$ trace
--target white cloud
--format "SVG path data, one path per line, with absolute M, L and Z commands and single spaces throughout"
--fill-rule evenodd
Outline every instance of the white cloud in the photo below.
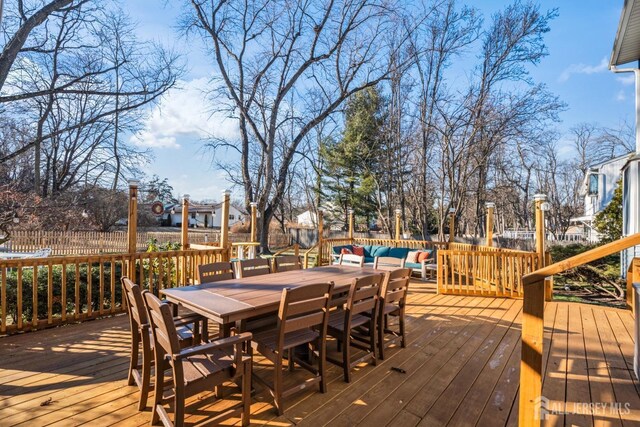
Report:
M 635 82 L 635 73 L 630 73 L 626 74 L 622 74 L 617 77 L 617 80 L 624 85 L 633 85 Z
M 619 90 L 617 94 L 616 95 L 616 100 L 622 102 L 626 100 L 626 95 L 624 90 Z
M 187 81 L 180 81 L 177 87 L 168 91 L 159 104 L 154 107 L 145 121 L 143 129 L 131 137 L 131 142 L 141 146 L 160 148 L 180 148 L 180 138 L 191 137 L 204 138 L 212 136 L 220 138 L 231 139 L 238 137 L 237 122 L 221 113 L 211 113 L 210 108 L 211 104 L 206 95 L 206 91 L 209 86 L 209 78 L 204 77 Z
M 604 72 L 608 69 L 608 62 L 605 56 L 599 64 L 595 65 L 577 64 L 572 64 L 563 71 L 560 75 L 558 79 L 559 82 L 564 82 L 568 80 L 574 74 L 587 74 L 587 75 Z

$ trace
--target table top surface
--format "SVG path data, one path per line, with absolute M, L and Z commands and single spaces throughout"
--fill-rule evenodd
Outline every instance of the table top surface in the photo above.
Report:
M 220 323 L 228 323 L 275 311 L 278 309 L 283 289 L 318 283 L 334 282 L 334 290 L 347 290 L 353 279 L 377 273 L 384 274 L 385 270 L 376 270 L 371 267 L 359 267 L 332 265 L 327 266 L 249 277 L 161 290 L 168 300 L 181 305 L 202 315 L 210 318 Z

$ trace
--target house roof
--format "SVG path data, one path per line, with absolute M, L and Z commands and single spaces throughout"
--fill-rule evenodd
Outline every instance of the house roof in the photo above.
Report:
M 611 56 L 609 66 L 616 66 L 640 60 L 640 1 L 634 0 L 625 0 L 618 26 Z

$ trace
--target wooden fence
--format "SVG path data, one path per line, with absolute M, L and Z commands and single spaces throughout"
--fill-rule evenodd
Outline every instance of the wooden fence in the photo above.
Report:
M 44 328 L 66 323 L 83 321 L 124 311 L 123 295 L 120 278 L 127 275 L 143 287 L 157 294 L 159 290 L 193 283 L 197 275 L 197 268 L 199 264 L 228 260 L 230 251 L 219 248 L 211 249 L 122 254 L 0 260 L 0 333 L 9 334 L 21 331 Z
M 470 295 L 477 295 L 521 298 L 523 294 L 522 276 L 530 273 L 539 268 L 539 259 L 537 253 L 499 249 L 487 247 L 480 247 L 473 250 L 463 250 L 457 249 L 443 250 L 437 251 L 437 264 L 438 292 L 445 294 Z
M 89 255 L 128 252 L 128 237 L 126 231 L 103 232 L 81 231 L 74 232 L 17 230 L 12 232 L 10 241 L 4 245 L 4 250 L 15 252 L 33 252 L 47 247 L 52 249 L 52 255 Z M 147 247 L 147 242 L 151 239 L 156 239 L 160 245 L 170 242 L 179 243 L 181 239 L 181 233 L 171 231 L 137 232 L 137 251 L 144 251 Z M 189 242 L 196 244 L 220 242 L 220 232 L 214 229 L 209 232 L 195 231 L 189 231 Z M 289 246 L 289 236 L 282 233 L 273 233 L 269 235 L 269 247 L 279 248 Z M 235 242 L 250 242 L 250 233 L 229 233 L 229 240 Z

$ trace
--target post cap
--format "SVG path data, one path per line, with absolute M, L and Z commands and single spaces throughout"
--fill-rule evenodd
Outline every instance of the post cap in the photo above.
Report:
M 398 216 L 400 216 L 402 212 L 403 211 L 399 208 L 395 209 L 395 214 Z
M 539 193 L 533 196 L 534 201 L 542 201 L 542 202 L 546 201 L 548 195 Z
M 450 209 L 449 207 L 448 213 L 450 214 L 454 214 L 456 213 L 456 209 L 452 207 Z
M 353 215 L 354 211 L 353 209 L 348 209 L 348 214 Z
M 486 208 L 495 208 L 495 203 L 493 202 L 486 202 L 485 205 Z
M 222 194 L 225 196 L 230 196 L 231 192 L 229 189 L 226 189 L 222 191 Z
M 136 179 L 132 179 L 128 180 L 129 187 L 138 187 L 140 182 Z
M 183 200 L 187 200 L 187 202 L 190 198 L 190 195 L 188 194 L 184 194 L 183 196 Z
M 250 206 L 253 207 L 257 207 L 257 202 L 250 202 Z

